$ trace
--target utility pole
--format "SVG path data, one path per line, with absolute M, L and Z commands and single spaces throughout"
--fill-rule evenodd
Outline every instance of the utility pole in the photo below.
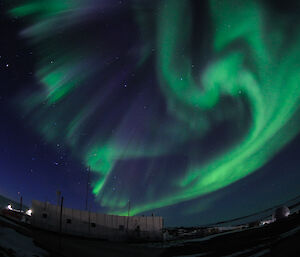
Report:
M 64 197 L 62 195 L 61 199 L 60 214 L 60 220 L 59 231 L 61 234 L 62 230 L 62 220 L 63 206 Z
M 21 195 L 20 200 L 20 214 L 22 212 L 23 198 Z
M 18 192 L 19 202 L 20 200 L 19 205 L 20 205 L 19 207 L 19 211 L 21 214 L 22 210 L 22 204 L 23 200 L 22 196 L 20 192 Z
M 60 204 L 60 201 L 61 191 L 59 190 L 56 191 L 57 199 L 57 206 L 61 205 Z
M 128 218 L 130 215 L 130 199 L 128 202 Z
M 129 222 L 130 208 L 130 200 L 128 200 L 128 211 L 127 224 L 127 231 L 128 233 L 129 226 Z
M 90 166 L 88 167 L 87 180 L 86 195 L 86 199 L 85 208 L 86 212 L 88 209 L 88 202 L 89 190 L 90 176 Z
M 63 248 L 62 247 L 61 241 L 62 227 L 62 221 L 63 205 L 64 198 L 62 195 L 61 200 L 60 213 L 60 217 L 59 232 L 59 249 Z

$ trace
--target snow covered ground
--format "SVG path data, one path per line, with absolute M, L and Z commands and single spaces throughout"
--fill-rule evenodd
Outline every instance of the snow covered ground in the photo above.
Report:
M 47 256 L 49 255 L 46 251 L 36 246 L 33 241 L 31 237 L 27 237 L 15 231 L 14 229 L 5 227 L 0 227 L 0 256 L 5 256 L 26 257 L 39 256 L 37 257 Z

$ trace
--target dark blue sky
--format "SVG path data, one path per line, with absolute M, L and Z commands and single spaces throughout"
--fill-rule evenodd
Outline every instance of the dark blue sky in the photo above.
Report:
M 85 205 L 87 174 L 87 169 L 81 161 L 71 153 L 70 149 L 63 143 L 59 141 L 49 143 L 39 134 L 17 106 L 18 96 L 24 90 L 34 91 L 38 86 L 34 76 L 37 60 L 35 48 L 29 45 L 27 41 L 19 36 L 19 32 L 25 25 L 24 20 L 5 16 L 4 3 L 0 0 L 0 29 L 1 33 L 0 40 L 0 194 L 18 201 L 18 191 L 23 197 L 25 204 L 30 205 L 31 199 L 45 200 L 56 203 L 56 190 L 61 190 L 65 199 L 65 206 L 75 208 L 84 209 Z M 190 225 L 205 224 L 233 218 L 253 213 L 284 202 L 300 194 L 300 160 L 299 156 L 300 150 L 300 135 L 287 145 L 265 165 L 257 171 L 233 184 L 220 190 L 193 200 L 155 210 L 149 211 L 164 216 L 166 225 Z M 89 197 L 92 209 L 98 211 L 102 210 L 92 195 L 90 187 Z M 275 2 L 275 8 L 282 8 L 282 12 L 290 12 L 289 5 L 283 5 Z M 217 144 L 219 138 L 223 139 L 222 130 L 217 130 L 215 140 L 212 144 Z M 199 210 L 194 215 L 195 209 Z

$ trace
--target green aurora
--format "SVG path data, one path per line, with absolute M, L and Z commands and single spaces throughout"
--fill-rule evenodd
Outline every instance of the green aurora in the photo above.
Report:
M 113 213 L 126 214 L 127 200 L 132 198 L 132 191 L 126 187 L 119 193 L 110 193 L 106 187 L 119 161 L 125 161 L 156 158 L 178 153 L 177 149 L 189 141 L 205 138 L 214 125 L 227 120 L 234 121 L 232 126 L 237 132 L 247 109 L 251 115 L 251 120 L 240 136 L 208 160 L 199 160 L 196 153 L 186 150 L 191 156 L 183 171 L 167 181 L 169 191 L 158 194 L 154 192 L 161 184 L 157 182 L 147 188 L 141 200 L 133 205 L 131 212 L 132 215 L 198 198 L 206 194 L 223 188 L 243 178 L 259 169 L 296 136 L 300 128 L 298 117 L 299 113 L 300 95 L 300 33 L 296 33 L 291 42 L 286 42 L 287 24 L 279 21 L 269 29 L 268 24 L 266 7 L 261 1 L 247 0 L 242 1 L 232 0 L 223 1 L 209 0 L 212 36 L 209 60 L 200 71 L 194 68 L 194 59 L 206 53 L 192 51 L 193 39 L 196 32 L 191 1 L 169 0 L 157 2 L 157 13 L 154 28 L 155 62 L 160 91 L 166 105 L 168 115 L 173 122 L 154 123 L 147 131 L 157 139 L 146 143 L 133 132 L 125 139 L 120 136 L 121 132 L 130 122 L 125 113 L 118 127 L 119 134 L 112 136 L 96 133 L 90 136 L 83 145 L 80 133 L 85 130 L 86 123 L 90 122 L 95 106 L 107 100 L 104 92 L 100 98 L 92 98 L 88 104 L 79 104 L 78 112 L 73 112 L 74 104 L 65 104 L 73 97 L 75 90 L 84 90 L 86 80 L 97 72 L 87 67 L 89 49 L 70 48 L 66 53 L 60 40 L 55 41 L 59 28 L 64 29 L 78 24 L 82 13 L 89 1 L 71 0 L 65 2 L 57 0 L 31 1 L 11 9 L 11 15 L 16 16 L 27 17 L 31 25 L 22 32 L 40 52 L 39 66 L 36 74 L 41 86 L 40 91 L 22 98 L 22 108 L 29 114 L 34 114 L 32 121 L 37 127 L 40 133 L 53 143 L 64 134 L 66 143 L 73 151 L 97 176 L 97 180 L 93 182 L 93 193 L 98 197 L 99 203 Z M 147 34 L 142 11 L 137 8 L 131 8 L 137 19 L 142 36 Z M 148 51 L 139 55 L 140 61 L 136 68 L 136 73 L 147 61 Z M 50 125 L 56 120 L 63 120 L 62 125 L 53 130 Z M 54 104 L 58 106 L 59 112 L 48 112 Z M 99 74 L 105 79 L 105 69 L 101 66 Z M 50 63 L 52 58 L 56 60 L 54 64 Z

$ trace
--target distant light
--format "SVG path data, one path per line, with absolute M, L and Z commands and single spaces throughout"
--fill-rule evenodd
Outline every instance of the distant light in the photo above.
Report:
M 32 215 L 32 210 L 30 209 L 26 211 L 26 214 L 30 216 Z
M 11 205 L 10 203 L 7 207 L 7 209 L 12 210 L 13 210 Z
M 264 225 L 273 223 L 275 220 L 273 219 L 268 219 L 270 220 L 265 220 L 261 221 L 261 225 Z

